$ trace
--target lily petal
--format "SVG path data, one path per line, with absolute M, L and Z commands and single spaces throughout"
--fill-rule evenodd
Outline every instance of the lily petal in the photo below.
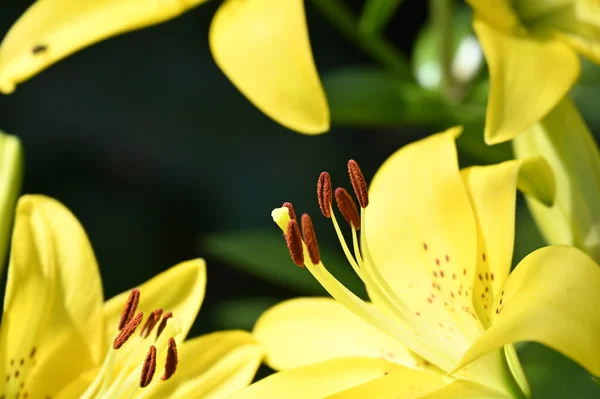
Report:
M 224 399 L 250 384 L 260 364 L 263 355 L 259 345 L 247 331 L 225 331 L 205 335 L 185 342 L 179 351 L 179 357 L 180 361 L 175 375 L 167 381 L 157 381 L 152 390 L 143 391 L 143 397 L 155 397 L 213 399 Z
M 381 332 L 352 313 L 333 298 L 298 298 L 283 302 L 267 310 L 257 321 L 253 334 L 260 343 L 266 355 L 265 363 L 276 370 L 294 368 L 339 357 L 360 356 L 386 359 L 408 365 L 415 365 L 415 359 L 408 350 L 386 334 Z
M 0 91 L 7 94 L 12 92 L 16 85 L 28 79 L 59 60 L 83 48 L 112 36 L 160 23 L 177 16 L 201 3 L 205 0 L 165 0 L 149 2 L 142 0 L 93 0 L 64 2 L 63 0 L 38 0 L 32 4 L 13 26 L 0 46 Z
M 279 372 L 255 383 L 231 397 L 230 399 L 278 399 L 282 398 L 291 399 L 320 399 L 383 376 L 388 373 L 405 369 L 404 367 L 384 360 L 365 357 L 350 357 L 329 360 Z
M 476 317 L 466 312 L 465 308 L 471 309 L 472 304 L 467 293 L 475 280 L 477 245 L 477 231 L 473 213 L 467 192 L 458 169 L 455 139 L 460 129 L 452 129 L 404 147 L 391 156 L 381 167 L 374 177 L 369 193 L 370 202 L 365 212 L 365 225 L 363 245 L 368 246 L 376 267 L 398 296 L 429 325 L 436 326 L 435 334 L 440 340 L 433 344 L 459 359 L 467 344 L 464 337 L 476 337 L 481 329 Z M 450 345 L 447 336 L 453 341 Z
M 494 349 L 517 341 L 537 341 L 554 349 L 575 360 L 594 375 L 600 375 L 600 314 L 597 309 L 600 298 L 600 268 L 592 259 L 576 248 L 567 246 L 552 246 L 539 249 L 523 259 L 507 280 L 503 292 L 495 305 L 496 312 L 491 326 L 472 346 L 466 353 L 460 365 L 464 365 Z
M 473 292 L 474 303 L 479 306 L 478 313 L 485 314 L 489 313 L 493 299 L 500 291 L 510 271 L 514 244 L 515 224 L 516 190 L 520 180 L 528 184 L 524 187 L 536 197 L 547 203 L 552 203 L 555 191 L 555 186 L 552 171 L 544 158 L 538 156 L 522 160 L 514 160 L 490 166 L 465 168 L 461 172 L 463 179 L 468 190 L 479 228 L 479 246 L 478 272 L 482 277 L 477 281 Z M 487 302 L 490 306 L 483 307 Z
M 237 88 L 259 109 L 274 120 L 291 129 L 302 133 L 313 134 L 323 133 L 329 129 L 329 111 L 326 98 L 313 61 L 304 12 L 303 0 L 254 0 L 250 1 L 226 0 L 221 6 L 214 17 L 210 29 L 210 42 L 211 50 L 217 64 Z
M 514 12 L 512 1 L 510 0 L 467 0 L 467 2 L 473 9 L 477 18 L 484 20 L 488 23 L 508 33 L 513 32 L 517 32 L 523 28 L 520 25 L 519 16 Z
M 149 280 L 138 287 L 141 294 L 138 309 L 147 315 L 154 310 L 160 308 L 166 312 L 170 312 L 182 322 L 182 330 L 181 339 L 185 338 L 194 321 L 204 299 L 206 280 L 205 263 L 203 259 L 194 259 L 174 266 Z M 106 349 L 111 344 L 117 330 L 118 322 L 123 308 L 131 292 L 127 291 L 116 296 L 107 301 L 104 306 L 104 313 L 106 329 Z
M 21 381 L 14 378 L 6 383 L 5 393 L 10 392 L 10 386 L 25 382 L 29 395 L 41 396 L 53 395 L 58 389 L 83 371 L 99 363 L 104 354 L 103 341 L 102 286 L 94 254 L 85 232 L 73 214 L 57 201 L 43 196 L 21 196 L 17 207 L 3 317 L 1 326 L 2 334 L 1 346 L 3 374 L 20 374 Z M 35 372 L 35 384 L 28 384 L 27 378 Z
M 579 75 L 580 65 L 577 55 L 569 46 L 559 40 L 541 39 L 524 36 L 515 36 L 503 33 L 479 19 L 475 19 L 473 24 L 489 65 L 490 75 L 490 90 L 486 116 L 485 139 L 488 144 L 494 144 L 510 140 L 541 119 L 551 110 L 570 89 Z

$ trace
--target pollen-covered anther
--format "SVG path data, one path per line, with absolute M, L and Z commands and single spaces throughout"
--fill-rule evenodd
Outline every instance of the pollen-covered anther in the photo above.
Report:
M 288 213 L 291 220 L 297 220 L 295 210 L 292 203 L 288 202 L 286 202 L 281 206 L 288 208 Z
M 301 219 L 302 227 L 302 236 L 307 247 L 311 262 L 316 265 L 316 264 L 320 263 L 320 253 L 316 236 L 312 221 L 310 216 L 307 213 L 303 214 Z
M 143 364 L 141 373 L 140 378 L 140 387 L 143 388 L 147 386 L 151 383 L 155 372 L 156 366 L 156 347 L 152 345 L 149 349 L 148 353 Z
M 137 328 L 141 322 L 143 318 L 143 313 L 139 312 L 132 318 L 129 321 L 123 328 L 114 340 L 113 343 L 113 348 L 118 349 L 123 346 L 123 345 L 134 333 Z
M 343 188 L 340 187 L 335 190 L 335 197 L 337 206 L 347 223 L 348 223 L 356 230 L 360 230 L 360 219 L 359 215 L 358 210 L 354 201 L 350 194 Z
M 175 372 L 177 367 L 178 361 L 177 347 L 174 339 L 170 338 L 168 343 L 167 354 L 165 364 L 165 369 L 163 374 L 161 377 L 162 380 L 168 380 Z
M 366 181 L 362 172 L 357 162 L 353 160 L 348 160 L 348 170 L 352 186 L 361 208 L 366 208 L 369 203 L 368 191 Z
M 148 317 L 143 327 L 140 332 L 140 336 L 145 339 L 149 336 L 154 327 L 158 322 L 160 319 L 162 315 L 163 310 L 160 308 L 155 310 L 148 316 Z
M 137 309 L 138 303 L 139 303 L 140 293 L 139 289 L 134 288 L 131 292 L 126 302 L 121 315 L 118 326 L 118 330 L 122 330 L 127 323 L 129 322 L 134 315 Z
M 317 184 L 317 194 L 319 206 L 322 213 L 327 219 L 331 217 L 332 190 L 331 180 L 328 172 L 322 172 L 319 177 Z
M 157 331 L 155 340 L 157 340 L 160 336 L 160 335 L 166 326 L 167 322 L 167 320 L 173 317 L 173 316 L 172 312 L 165 312 L 162 317 L 162 319 L 160 323 L 157 328 Z
M 285 236 L 286 243 L 291 257 L 295 264 L 301 267 L 304 265 L 304 256 L 302 240 L 298 224 L 296 220 L 290 220 L 288 223 Z

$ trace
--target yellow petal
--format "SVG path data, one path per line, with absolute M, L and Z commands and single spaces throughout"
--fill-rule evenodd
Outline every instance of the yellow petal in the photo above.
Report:
M 477 18 L 480 18 L 493 26 L 508 33 L 521 31 L 522 27 L 520 25 L 519 16 L 516 14 L 511 0 L 467 0 L 467 3 L 472 7 Z
M 575 248 L 566 246 L 554 246 L 543 248 L 532 253 L 521 262 L 507 280 L 503 292 L 495 304 L 496 313 L 491 326 L 472 346 L 465 354 L 462 365 L 494 349 L 510 343 L 521 341 L 535 341 L 546 345 L 573 359 L 596 376 L 600 375 L 600 313 L 597 308 L 600 301 L 600 267 L 582 252 Z
M 315 134 L 326 132 L 329 128 L 329 112 L 326 98 L 313 61 L 305 18 L 303 0 L 254 0 L 250 1 L 226 0 L 219 9 L 213 19 L 210 30 L 210 42 L 211 50 L 217 64 L 237 88 L 256 106 L 267 115 L 284 126 L 302 133 Z
M 414 357 L 398 342 L 359 318 L 332 298 L 299 298 L 283 302 L 269 309 L 258 319 L 253 333 L 265 352 L 267 365 L 277 370 L 292 368 L 344 356 L 361 356 L 386 359 L 409 365 L 415 363 Z
M 148 2 L 143 0 L 88 0 L 84 1 L 38 0 L 31 5 L 10 30 L 0 46 L 0 92 L 9 93 L 13 91 L 16 85 L 26 80 L 57 61 L 83 48 L 112 36 L 160 23 L 177 16 L 205 0 L 164 0 Z
M 375 176 L 369 191 L 370 203 L 366 209 L 363 245 L 368 245 L 376 267 L 400 298 L 425 321 L 436 328 L 432 330 L 440 340 L 433 345 L 458 358 L 466 347 L 464 336 L 477 336 L 481 327 L 476 319 L 463 310 L 472 306 L 467 294 L 475 277 L 476 268 L 477 234 L 475 222 L 467 192 L 458 169 L 455 142 L 456 128 L 445 133 L 434 135 L 400 149 L 383 164 Z M 447 343 L 450 336 L 452 344 Z
M 516 196 L 516 190 L 520 178 L 527 177 L 525 182 L 532 183 L 525 187 L 534 187 L 530 192 L 538 194 L 538 198 L 543 198 L 551 201 L 555 190 L 552 172 L 547 162 L 541 157 L 536 157 L 525 160 L 514 160 L 491 166 L 465 168 L 461 173 L 469 193 L 478 224 L 479 238 L 478 252 L 482 255 L 478 262 L 478 274 L 483 275 L 474 285 L 473 297 L 474 303 L 480 315 L 486 315 L 490 312 L 493 299 L 500 291 L 510 271 L 514 244 Z
M 99 363 L 104 354 L 103 340 L 102 287 L 94 254 L 83 229 L 75 217 L 59 202 L 43 196 L 24 196 L 18 201 L 2 323 L 2 359 L 3 374 L 19 370 L 20 378 L 26 382 L 34 367 L 36 383 L 29 385 L 28 393 L 34 397 L 53 395 L 57 390 L 84 370 Z M 20 384 L 14 377 L 8 384 Z
M 143 393 L 142 397 L 171 398 L 224 399 L 250 384 L 261 361 L 262 355 L 261 348 L 248 332 L 242 331 L 223 331 L 202 336 L 185 342 L 178 352 L 179 362 L 175 375 L 167 381 L 162 381 L 154 385 L 154 389 Z
M 138 287 L 140 291 L 140 298 L 138 309 L 147 315 L 154 310 L 160 308 L 165 312 L 170 312 L 182 322 L 182 338 L 186 336 L 194 321 L 204 298 L 206 281 L 205 261 L 201 259 L 194 259 L 174 266 L 149 280 Z M 104 306 L 104 313 L 106 329 L 106 348 L 110 345 L 117 331 L 118 322 L 123 308 L 131 291 L 127 291 L 110 299 Z
M 327 397 L 326 399 L 359 399 L 366 398 L 389 399 L 429 399 L 440 398 L 447 399 L 477 399 L 508 398 L 505 394 L 494 391 L 481 385 L 465 381 L 452 381 L 442 375 L 407 368 L 407 369 L 396 372 Z
M 488 144 L 500 143 L 511 139 L 543 118 L 560 100 L 570 89 L 579 75 L 580 68 L 578 56 L 569 46 L 558 40 L 546 40 L 523 36 L 512 36 L 495 29 L 483 21 L 475 19 L 474 26 L 487 60 L 490 72 L 490 90 L 486 116 L 485 139 Z
M 403 366 L 393 364 L 381 359 L 354 357 L 339 358 L 279 372 L 261 380 L 231 397 L 230 399 L 318 399 L 326 397 L 383 376 L 387 373 L 404 369 Z
M 21 189 L 23 162 L 22 149 L 20 141 L 16 136 L 8 135 L 0 131 L 0 238 L 0 275 L 3 275 L 6 254 L 8 250 L 8 244 L 14 217 L 14 213 L 17 199 Z
M 566 244 L 575 246 L 581 249 L 597 261 L 600 261 L 600 209 L 597 205 L 600 201 L 600 153 L 594 138 L 576 107 L 571 100 L 565 98 L 548 115 L 543 121 L 535 125 L 519 136 L 513 142 L 516 157 L 522 158 L 541 155 L 549 162 L 556 178 L 557 193 L 554 205 L 550 207 L 540 203 L 535 199 L 527 198 L 528 204 L 538 226 L 549 244 Z

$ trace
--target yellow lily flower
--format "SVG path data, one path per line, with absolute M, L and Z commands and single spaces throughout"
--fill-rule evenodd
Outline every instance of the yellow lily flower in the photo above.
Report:
M 339 187 L 335 192 L 335 200 L 345 220 L 351 225 L 353 256 L 343 236 L 332 207 L 332 191 L 329 175 L 324 171 L 318 182 L 318 195 L 321 212 L 332 221 L 350 264 L 365 284 L 372 303 L 363 302 L 331 275 L 320 259 L 316 237 L 310 217 L 305 213 L 301 219 L 301 233 L 293 206 L 288 203 L 272 212 L 273 219 L 283 231 L 294 262 L 305 266 L 334 298 L 302 298 L 284 302 L 267 311 L 258 321 L 253 332 L 265 350 L 267 364 L 279 372 L 233 395 L 231 399 L 278 398 L 443 398 L 507 398 L 528 396 L 530 391 L 511 343 L 519 341 L 538 341 L 574 359 L 594 375 L 600 375 L 600 290 L 600 268 L 586 254 L 570 246 L 550 246 L 531 253 L 510 273 L 514 236 L 516 187 L 549 202 L 554 194 L 551 175 L 544 159 L 515 160 L 492 166 L 466 168 L 459 172 L 455 144 L 456 128 L 401 148 L 385 162 L 376 175 L 369 191 L 356 162 L 349 161 L 350 180 L 362 209 L 360 216 L 351 195 Z
M 314 64 L 304 12 L 304 0 L 225 0 L 214 17 L 209 31 L 210 47 L 217 64 L 238 89 L 260 110 L 285 127 L 307 134 L 317 134 L 329 131 L 329 111 L 326 98 Z M 0 92 L 8 94 L 14 91 L 16 85 L 28 79 L 59 60 L 83 48 L 110 37 L 163 22 L 173 18 L 204 2 L 204 0 L 159 0 L 151 3 L 141 0 L 89 0 L 85 1 L 39 0 L 32 4 L 9 31 L 0 46 Z
M 595 0 L 466 0 L 475 10 L 473 24 L 489 65 L 490 79 L 490 90 L 486 116 L 485 139 L 488 144 L 500 143 L 511 139 L 544 117 L 572 87 L 579 75 L 580 67 L 577 51 L 595 62 L 600 64 L 600 8 Z
M 102 286 L 94 254 L 83 229 L 75 217 L 59 202 L 43 196 L 23 196 L 17 206 L 3 315 L 0 329 L 0 398 L 115 398 L 170 397 L 224 398 L 248 384 L 252 379 L 262 357 L 260 349 L 250 334 L 242 331 L 227 331 L 210 334 L 183 342 L 202 303 L 205 290 L 205 265 L 203 260 L 197 259 L 178 264 L 131 291 L 116 296 L 103 304 Z

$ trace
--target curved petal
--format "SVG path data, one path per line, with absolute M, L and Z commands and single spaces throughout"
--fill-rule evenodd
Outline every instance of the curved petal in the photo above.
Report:
M 467 344 L 465 337 L 476 337 L 482 329 L 476 318 L 464 310 L 472 308 L 469 293 L 475 277 L 476 268 L 477 234 L 475 220 L 467 192 L 459 172 L 454 137 L 459 130 L 452 129 L 447 132 L 431 136 L 400 149 L 385 162 L 376 174 L 369 191 L 370 203 L 366 209 L 363 245 L 368 246 L 376 267 L 397 295 L 425 322 L 432 326 L 431 333 L 439 338 L 439 342 L 431 342 L 434 346 L 459 359 Z
M 83 371 L 98 364 L 104 354 L 103 340 L 102 287 L 94 254 L 85 232 L 73 214 L 57 201 L 43 196 L 24 196 L 18 201 L 2 323 L 2 366 L 4 373 L 16 375 L 7 383 L 6 394 L 22 382 L 26 384 L 30 395 L 41 396 L 52 395 L 61 387 Z M 28 384 L 29 378 L 35 372 L 35 384 Z M 16 377 L 18 371 L 20 382 Z
M 182 322 L 182 339 L 186 336 L 194 321 L 204 299 L 206 280 L 205 263 L 203 259 L 194 259 L 176 265 L 156 276 L 139 286 L 140 294 L 138 309 L 147 315 L 154 310 L 160 308 L 165 312 L 170 312 Z M 117 331 L 118 322 L 123 308 L 131 292 L 127 291 L 116 296 L 107 301 L 104 306 L 104 311 L 106 334 L 106 348 L 110 345 Z
M 16 85 L 28 79 L 59 60 L 83 48 L 112 36 L 166 21 L 203 2 L 205 0 L 165 0 L 148 2 L 143 0 L 88 0 L 84 1 L 38 0 L 31 5 L 10 30 L 0 46 L 0 91 L 7 94 L 12 92 Z
M 460 365 L 463 365 L 496 348 L 518 341 L 536 341 L 551 347 L 576 361 L 596 376 L 600 375 L 600 313 L 597 308 L 600 301 L 600 267 L 581 251 L 570 246 L 550 246 L 536 251 L 524 258 L 507 280 L 503 291 L 495 305 L 495 312 L 491 327 L 475 342 L 465 355 Z
M 4 268 L 6 256 L 9 248 L 9 239 L 13 225 L 14 215 L 17 200 L 21 190 L 21 186 L 23 178 L 23 154 L 21 142 L 18 137 L 6 134 L 0 130 L 0 238 L 0 276 L 4 275 Z
M 497 28 L 502 30 L 508 33 L 513 32 L 517 32 L 523 29 L 520 24 L 519 17 L 513 8 L 513 1 L 509 0 L 467 0 L 467 2 L 473 9 L 476 16 Z
M 344 306 L 332 298 L 299 298 L 285 301 L 267 310 L 257 321 L 253 334 L 260 343 L 265 353 L 265 363 L 276 370 L 288 369 L 339 357 L 358 356 L 381 358 L 409 365 L 415 364 L 415 360 L 408 350 L 386 334 L 381 332 L 352 313 Z
M 291 129 L 302 133 L 313 134 L 323 133 L 329 129 L 329 111 L 326 98 L 313 61 L 305 18 L 303 0 L 256 0 L 250 1 L 226 0 L 219 9 L 213 19 L 210 29 L 210 42 L 211 50 L 217 64 L 237 88 L 259 109 L 274 120 Z
M 491 310 L 494 299 L 499 293 L 510 271 L 513 253 L 515 226 L 516 191 L 519 180 L 537 185 L 528 184 L 526 188 L 533 187 L 528 191 L 549 202 L 553 199 L 555 188 L 552 172 L 547 162 L 541 157 L 535 157 L 524 160 L 514 160 L 490 166 L 467 168 L 461 171 L 462 176 L 469 193 L 472 205 L 477 219 L 479 236 L 478 252 L 482 255 L 478 258 L 478 278 L 475 283 L 473 293 L 474 306 L 486 326 L 491 317 Z
M 278 399 L 282 398 L 291 399 L 320 399 L 383 376 L 388 373 L 405 369 L 404 367 L 379 359 L 355 357 L 333 359 L 279 372 L 255 383 L 229 398 L 232 399 Z
M 440 374 L 434 374 L 407 368 L 407 369 L 392 373 L 382 377 L 327 397 L 326 399 L 360 399 L 370 397 L 380 399 L 432 399 L 436 398 L 443 399 L 488 399 L 499 398 L 508 399 L 506 394 L 494 391 L 481 385 L 466 381 L 453 381 Z
M 486 116 L 485 139 L 488 144 L 500 143 L 511 139 L 543 118 L 560 100 L 570 89 L 579 75 L 580 65 L 577 55 L 569 46 L 558 40 L 540 39 L 524 36 L 512 36 L 495 29 L 483 21 L 474 19 L 474 27 L 480 41 L 488 63 L 490 72 L 490 90 Z
M 182 347 L 178 350 L 179 361 L 175 375 L 167 381 L 157 381 L 150 390 L 144 390 L 141 397 L 166 398 L 173 398 L 224 399 L 250 384 L 260 364 L 263 355 L 259 345 L 247 331 L 224 331 L 209 334 L 184 342 Z

